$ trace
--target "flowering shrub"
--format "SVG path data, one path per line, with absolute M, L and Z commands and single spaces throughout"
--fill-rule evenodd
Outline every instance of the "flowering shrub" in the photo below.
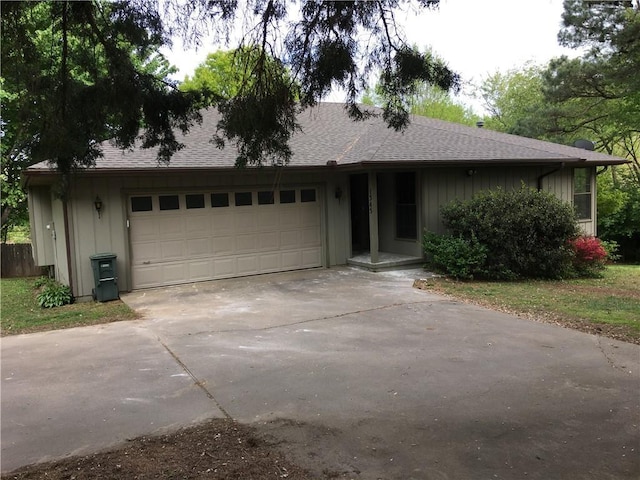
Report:
M 608 256 L 607 252 L 602 243 L 598 238 L 591 236 L 582 236 L 569 241 L 574 252 L 573 265 L 578 275 L 583 276 L 590 276 L 597 275 L 605 266 Z

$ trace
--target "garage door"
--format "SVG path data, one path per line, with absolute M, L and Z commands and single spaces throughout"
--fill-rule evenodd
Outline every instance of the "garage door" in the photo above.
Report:
M 251 190 L 135 195 L 129 197 L 130 238 L 133 288 L 142 288 L 316 267 L 322 266 L 321 211 L 317 188 L 292 188 L 274 191 Z

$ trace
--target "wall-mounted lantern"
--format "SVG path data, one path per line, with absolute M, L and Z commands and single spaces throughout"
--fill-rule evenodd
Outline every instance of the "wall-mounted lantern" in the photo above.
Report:
M 99 196 L 96 196 L 94 203 L 94 206 L 99 218 L 101 218 L 101 212 L 103 207 L 103 203 Z

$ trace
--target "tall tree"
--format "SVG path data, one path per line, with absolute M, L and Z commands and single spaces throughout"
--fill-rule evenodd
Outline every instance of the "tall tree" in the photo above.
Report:
M 636 1 L 604 2 L 586 2 L 578 0 L 564 0 L 563 27 L 558 37 L 561 44 L 568 47 L 587 49 L 582 57 L 573 59 L 562 57 L 551 61 L 544 75 L 545 100 L 563 107 L 554 112 L 558 129 L 568 133 L 581 130 L 590 132 L 606 152 L 626 155 L 632 160 L 635 174 L 640 180 L 640 153 L 634 147 L 640 134 L 640 56 L 640 3 Z
M 452 97 L 450 93 L 432 85 L 422 85 L 417 90 L 407 101 L 411 114 L 423 116 L 471 126 L 476 124 L 481 118 L 474 113 L 473 109 L 463 103 L 457 101 Z M 384 101 L 378 89 L 370 89 L 365 92 L 361 101 L 363 105 L 382 106 Z
M 64 198 L 70 174 L 77 169 L 91 165 L 100 154 L 100 142 L 109 139 L 124 148 L 132 146 L 138 136 L 141 124 L 146 126 L 142 140 L 144 146 L 159 146 L 159 157 L 167 158 L 180 147 L 171 127 L 178 126 L 184 128 L 197 117 L 190 105 L 189 99 L 165 78 L 174 71 L 163 57 L 154 52 L 163 41 L 152 17 L 144 18 L 134 16 L 126 4 L 74 2 L 5 2 L 2 6 L 2 71 L 1 98 L 2 142 L 1 149 L 2 181 L 2 233 L 26 218 L 26 198 L 20 186 L 20 171 L 28 165 L 44 160 L 50 161 L 62 174 L 59 192 Z
M 289 2 L 285 0 L 166 0 L 160 12 L 157 0 L 122 0 L 111 2 L 96 0 L 89 2 L 5 2 L 2 9 L 2 61 L 7 90 L 18 95 L 15 105 L 20 121 L 6 127 L 24 131 L 20 144 L 32 159 L 50 159 L 65 176 L 77 168 L 91 164 L 100 153 L 99 141 L 112 137 L 119 147 L 132 147 L 143 125 L 142 147 L 158 146 L 160 160 L 167 160 L 181 145 L 172 132 L 176 126 L 185 131 L 198 119 L 197 111 L 202 97 L 177 90 L 175 83 L 146 74 L 130 56 L 131 46 L 139 53 L 155 51 L 161 46 L 170 44 L 171 35 L 181 35 L 198 43 L 208 31 L 216 42 L 234 37 L 234 27 L 243 24 L 238 47 L 256 49 L 258 59 L 249 67 L 254 81 L 232 98 L 217 102 L 222 121 L 211 129 L 220 133 L 219 145 L 226 139 L 236 140 L 240 163 L 258 163 L 275 158 L 286 162 L 291 154 L 287 143 L 297 126 L 295 119 L 299 107 L 313 105 L 337 85 L 347 88 L 346 101 L 352 118 L 363 118 L 368 114 L 355 103 L 370 73 L 380 71 L 391 101 L 385 106 L 383 116 L 389 125 L 400 130 L 408 124 L 408 109 L 404 99 L 416 89 L 416 80 L 427 81 L 448 89 L 457 86 L 459 79 L 452 71 L 408 47 L 396 29 L 395 14 L 399 7 L 435 8 L 440 0 L 321 1 Z M 292 73 L 289 80 L 273 73 L 269 57 Z
M 469 106 L 455 100 L 451 95 L 451 90 L 457 93 L 461 87 L 458 83 L 454 89 L 445 89 L 433 82 L 422 82 L 416 80 L 403 99 L 403 103 L 411 114 L 435 118 L 456 123 L 471 125 L 480 119 Z M 361 103 L 365 105 L 374 105 L 378 107 L 386 108 L 395 102 L 393 94 L 385 83 L 384 73 L 373 88 L 367 88 L 362 95 Z M 443 58 L 436 56 L 428 46 L 422 54 L 433 64 L 435 69 L 446 69 L 446 63 Z M 419 53 L 418 49 L 414 46 L 412 51 Z
M 489 114 L 485 121 L 486 128 L 509 133 L 535 138 L 543 138 L 546 132 L 544 124 L 540 124 L 541 117 L 537 112 L 543 107 L 544 103 L 542 88 L 542 68 L 534 64 L 529 63 L 518 69 L 512 69 L 505 72 L 496 72 L 486 77 L 478 88 L 478 94 L 482 100 L 485 108 Z

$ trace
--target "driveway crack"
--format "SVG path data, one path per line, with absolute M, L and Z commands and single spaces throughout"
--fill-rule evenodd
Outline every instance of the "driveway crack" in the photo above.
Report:
M 196 385 L 206 394 L 208 398 L 214 402 L 216 406 L 224 415 L 228 419 L 232 420 L 232 418 L 226 410 L 222 406 L 217 400 L 213 394 L 207 389 L 204 382 L 200 380 L 176 354 L 158 337 L 157 338 L 158 341 L 182 368 L 192 379 Z
M 210 330 L 206 330 L 188 333 L 190 335 L 199 335 L 209 333 L 234 333 L 256 331 L 266 331 L 279 328 L 296 326 L 325 320 L 332 320 L 352 315 L 377 311 L 396 307 L 426 304 L 430 304 L 434 303 L 433 299 L 428 301 L 404 302 L 395 303 L 376 307 L 353 311 L 346 312 L 338 314 L 312 318 L 297 321 L 289 323 L 284 323 L 257 328 L 245 328 Z
M 611 356 L 606 352 L 602 343 L 602 337 L 600 335 L 596 335 L 597 344 L 599 349 L 609 365 L 613 368 L 622 370 L 626 372 L 626 373 L 630 373 L 625 365 L 617 365 Z

